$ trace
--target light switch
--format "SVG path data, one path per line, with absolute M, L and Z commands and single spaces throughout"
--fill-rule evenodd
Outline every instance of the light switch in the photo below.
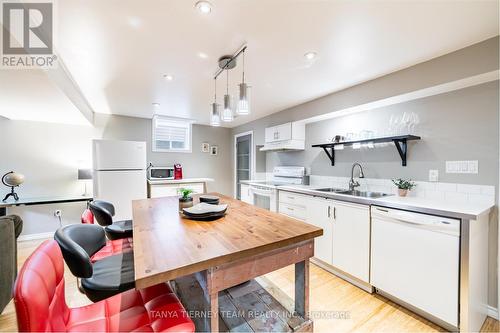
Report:
M 474 161 L 468 161 L 468 167 L 469 173 L 474 174 L 478 174 L 478 161 L 476 160 Z
M 478 172 L 478 161 L 476 160 L 473 160 L 469 161 L 446 161 L 446 173 L 461 174 L 477 174 Z
M 439 170 L 429 170 L 429 181 L 432 182 L 438 182 L 439 178 Z

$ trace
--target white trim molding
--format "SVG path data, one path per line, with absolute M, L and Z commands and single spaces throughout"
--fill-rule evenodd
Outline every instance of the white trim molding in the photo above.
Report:
M 46 232 L 44 233 L 37 233 L 33 234 L 21 235 L 18 237 L 18 242 L 28 241 L 44 239 L 52 239 L 53 237 L 55 232 Z
M 488 305 L 487 312 L 487 316 L 488 316 L 494 319 L 499 320 L 499 313 L 498 309 L 493 307 L 493 306 Z
M 233 153 L 233 181 L 234 185 L 233 192 L 233 197 L 236 198 L 237 196 L 237 167 L 237 138 L 242 136 L 251 135 L 251 142 L 250 140 L 251 149 L 250 174 L 249 172 L 250 179 L 254 179 L 255 175 L 256 163 L 256 158 L 255 154 L 256 152 L 254 142 L 254 131 L 248 131 L 240 133 L 234 135 Z
M 410 101 L 422 98 L 438 95 L 466 88 L 494 81 L 499 80 L 500 76 L 500 70 L 496 70 L 480 74 L 457 80 L 421 89 L 406 93 L 385 98 L 371 102 L 350 107 L 304 119 L 299 121 L 307 124 L 320 121 L 348 115 L 380 108 Z

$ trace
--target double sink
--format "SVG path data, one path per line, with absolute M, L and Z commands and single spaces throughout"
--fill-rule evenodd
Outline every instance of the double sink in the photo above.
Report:
M 314 191 L 347 195 L 358 197 L 373 198 L 378 198 L 392 195 L 380 192 L 361 191 L 357 190 L 349 190 L 333 188 L 320 188 L 318 189 L 311 189 Z

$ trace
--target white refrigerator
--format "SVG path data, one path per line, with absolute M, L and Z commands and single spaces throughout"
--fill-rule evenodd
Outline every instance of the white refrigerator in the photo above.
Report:
M 94 198 L 100 200 L 104 200 L 112 203 L 115 207 L 115 220 L 132 219 L 132 200 L 147 198 L 147 184 L 146 171 L 147 163 L 145 142 L 131 141 L 99 140 L 93 140 L 93 178 Z

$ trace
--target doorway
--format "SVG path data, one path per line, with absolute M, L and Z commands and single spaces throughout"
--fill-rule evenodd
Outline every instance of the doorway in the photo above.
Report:
M 246 180 L 252 180 L 254 173 L 254 168 L 255 160 L 254 156 L 253 137 L 253 132 L 251 131 L 235 135 L 235 162 L 235 177 L 234 181 L 235 187 L 234 191 L 236 199 L 240 200 L 241 196 L 240 189 L 241 181 Z

